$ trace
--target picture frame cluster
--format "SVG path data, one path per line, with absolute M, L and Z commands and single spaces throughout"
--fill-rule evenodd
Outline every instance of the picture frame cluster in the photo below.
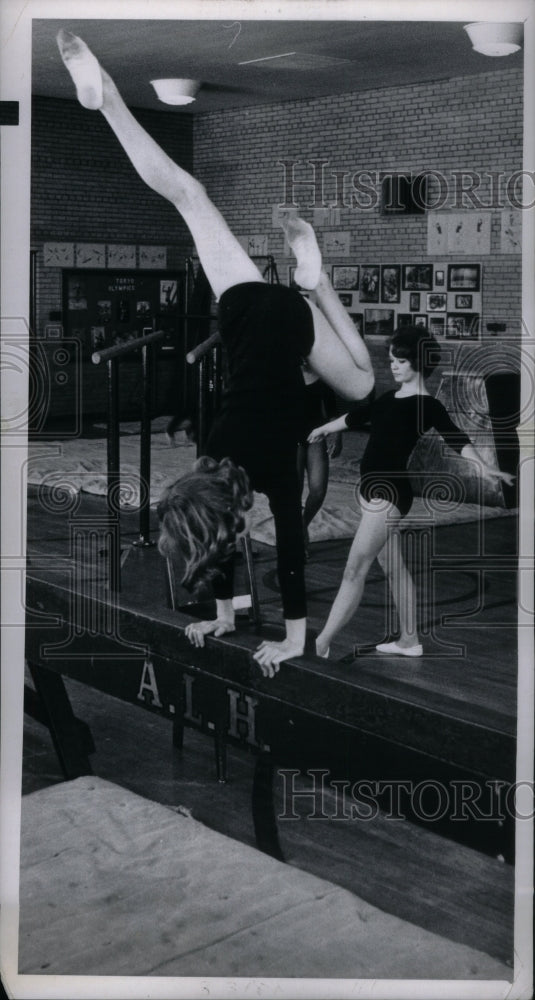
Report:
M 361 264 L 349 263 L 331 265 L 332 285 L 362 336 L 391 336 L 398 325 L 410 325 L 424 326 L 434 336 L 450 339 L 478 339 L 480 333 L 482 266 L 478 263 L 414 263 Z M 293 282 L 295 267 L 289 267 L 289 282 Z

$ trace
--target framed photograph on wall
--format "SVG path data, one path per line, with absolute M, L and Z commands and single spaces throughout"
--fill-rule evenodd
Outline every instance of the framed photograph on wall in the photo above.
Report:
M 415 326 L 419 326 L 427 329 L 428 325 L 428 319 L 427 315 L 423 314 L 413 316 L 413 322 Z
M 382 265 L 381 270 L 381 301 L 388 303 L 398 303 L 400 300 L 400 265 Z
M 112 319 L 112 303 L 111 299 L 101 299 L 96 302 L 96 307 L 98 321 L 102 324 L 110 323 Z
M 91 326 L 90 331 L 90 337 L 91 351 L 92 353 L 105 348 L 106 346 L 106 334 L 104 326 Z
M 428 331 L 432 336 L 439 337 L 444 337 L 445 333 L 446 317 L 439 315 L 430 315 L 428 318 Z
M 388 337 L 393 335 L 394 331 L 394 319 L 395 313 L 393 309 L 365 309 L 365 336 L 383 336 Z
M 408 264 L 403 266 L 403 271 L 402 284 L 403 290 L 413 291 L 431 291 L 433 287 L 433 264 Z
M 177 304 L 178 286 L 177 280 L 169 279 L 160 281 L 160 311 L 164 312 L 167 311 L 174 310 Z
M 427 294 L 427 309 L 429 312 L 446 311 L 447 299 L 447 294 L 442 292 L 433 292 Z
M 414 318 L 412 314 L 408 313 L 397 313 L 397 326 L 399 327 L 412 325 Z
M 339 293 L 338 297 L 341 303 L 344 307 L 348 308 L 352 307 L 353 301 L 353 297 L 352 293 Z
M 360 302 L 379 302 L 380 280 L 380 265 L 363 265 L 360 278 Z
M 359 286 L 359 265 L 332 265 L 332 284 L 334 289 L 338 291 L 349 291 L 358 290 Z
M 75 273 L 68 277 L 67 306 L 69 311 L 85 311 L 87 307 L 86 281 Z
M 409 297 L 409 309 L 413 312 L 418 312 L 420 308 L 420 293 L 412 292 Z
M 438 268 L 435 272 L 435 284 L 438 288 L 444 286 L 445 282 L 445 275 L 444 270 Z
M 480 285 L 481 265 L 477 264 L 452 264 L 448 266 L 448 291 L 480 291 Z
M 480 318 L 478 314 L 454 313 L 448 313 L 447 318 L 446 339 L 477 339 L 479 334 L 479 322 Z
M 473 295 L 461 293 L 455 295 L 455 310 L 471 310 L 473 307 Z

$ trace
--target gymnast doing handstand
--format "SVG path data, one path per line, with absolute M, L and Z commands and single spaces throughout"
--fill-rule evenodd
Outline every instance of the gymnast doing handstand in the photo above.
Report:
M 446 443 L 475 465 L 481 475 L 511 484 L 513 477 L 485 463 L 471 443 L 469 437 L 453 423 L 443 405 L 428 392 L 424 381 L 439 362 L 440 350 L 438 343 L 420 327 L 405 326 L 398 329 L 390 342 L 389 353 L 392 374 L 398 388 L 383 395 L 369 405 L 367 414 L 362 406 L 314 430 L 309 437 L 309 441 L 321 440 L 331 433 L 358 427 L 366 415 L 371 423 L 370 437 L 361 462 L 359 496 L 362 515 L 349 555 L 341 584 L 327 620 L 316 641 L 317 654 L 327 658 L 331 642 L 338 632 L 355 614 L 360 604 L 367 575 L 376 557 L 387 577 L 399 618 L 400 636 L 395 642 L 380 643 L 376 648 L 381 653 L 420 657 L 424 651 L 418 637 L 414 583 L 402 556 L 398 526 L 412 505 L 413 493 L 407 466 L 411 454 L 420 436 L 434 427 Z
M 176 207 L 190 230 L 202 266 L 218 304 L 219 332 L 227 353 L 228 376 L 222 406 L 209 435 L 205 454 L 191 470 L 166 489 L 157 508 L 161 522 L 160 551 L 169 558 L 181 557 L 185 563 L 184 585 L 194 589 L 211 580 L 216 601 L 216 619 L 188 624 L 185 633 L 194 646 L 203 646 L 206 634 L 220 636 L 234 630 L 233 565 L 237 536 L 246 529 L 246 515 L 252 504 L 251 489 L 267 494 L 275 523 L 278 571 L 286 633 L 284 641 L 263 641 L 253 656 L 266 676 L 274 676 L 282 660 L 303 654 L 306 634 L 306 600 L 304 578 L 304 545 L 296 454 L 302 427 L 304 385 L 300 367 L 303 360 L 340 396 L 350 402 L 365 398 L 373 388 L 373 373 L 368 351 L 321 268 L 321 257 L 311 226 L 302 220 L 289 218 L 284 229 L 297 261 L 295 278 L 302 288 L 314 290 L 314 301 L 308 301 L 296 290 L 266 282 L 198 181 L 172 161 L 144 130 L 125 105 L 114 84 L 82 40 L 62 30 L 57 38 L 61 54 L 75 85 L 79 101 L 85 108 L 102 112 L 142 180 Z

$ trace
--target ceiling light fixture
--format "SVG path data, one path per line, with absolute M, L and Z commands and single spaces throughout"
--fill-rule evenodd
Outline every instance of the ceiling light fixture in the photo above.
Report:
M 469 36 L 474 50 L 487 56 L 496 57 L 509 55 L 519 50 L 522 43 L 522 24 L 518 23 L 498 22 L 478 22 L 465 25 L 464 29 Z
M 196 97 L 201 85 L 200 81 L 189 79 L 170 78 L 153 80 L 149 81 L 154 88 L 159 99 L 164 103 L 177 106 L 182 105 L 187 105 L 195 101 Z

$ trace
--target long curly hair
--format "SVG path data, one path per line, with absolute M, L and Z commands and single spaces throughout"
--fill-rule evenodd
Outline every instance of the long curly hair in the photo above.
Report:
M 177 561 L 183 558 L 185 566 L 181 584 L 187 589 L 196 593 L 221 573 L 221 565 L 235 552 L 237 535 L 245 529 L 245 514 L 253 506 L 253 497 L 246 472 L 226 457 L 218 462 L 208 457 L 200 457 L 190 472 L 182 476 L 165 489 L 157 508 L 160 525 L 159 551 L 165 557 Z

